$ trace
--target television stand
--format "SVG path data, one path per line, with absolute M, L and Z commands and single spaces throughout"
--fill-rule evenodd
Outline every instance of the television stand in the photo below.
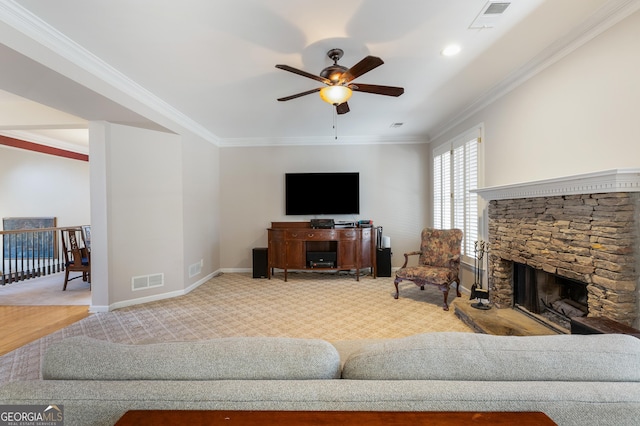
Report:
M 284 273 L 284 281 L 288 281 L 288 270 L 325 271 L 355 270 L 356 280 L 359 281 L 360 269 L 370 268 L 372 275 L 376 277 L 376 256 L 374 232 L 374 228 L 312 229 L 310 222 L 273 222 L 268 231 L 268 265 L 267 278 L 270 280 L 276 269 L 282 269 Z M 322 261 L 312 261 L 315 259 L 322 259 Z

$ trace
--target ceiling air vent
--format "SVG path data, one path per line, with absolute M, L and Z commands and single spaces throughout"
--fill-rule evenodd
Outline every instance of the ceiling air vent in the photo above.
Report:
M 471 29 L 478 29 L 491 28 L 495 27 L 496 23 L 499 18 L 505 11 L 511 3 L 509 2 L 501 2 L 489 1 L 483 8 L 479 14 L 469 27 Z
M 488 7 L 487 5 L 486 9 L 483 14 L 487 15 L 492 14 L 502 14 L 510 4 L 509 2 L 489 2 Z

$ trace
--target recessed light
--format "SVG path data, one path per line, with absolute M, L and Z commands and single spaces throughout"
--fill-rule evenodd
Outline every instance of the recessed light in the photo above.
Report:
M 461 51 L 461 47 L 456 44 L 452 44 L 447 46 L 440 52 L 444 56 L 453 56 L 457 54 Z

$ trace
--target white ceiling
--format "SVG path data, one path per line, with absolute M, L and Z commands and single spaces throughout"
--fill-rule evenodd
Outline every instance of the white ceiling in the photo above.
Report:
M 367 55 L 380 56 L 386 63 L 358 78 L 354 82 L 405 87 L 405 93 L 398 98 L 355 92 L 349 103 L 351 112 L 337 117 L 338 143 L 430 141 L 459 121 L 638 8 L 638 0 L 513 0 L 492 28 L 473 29 L 469 27 L 487 5 L 487 0 L 348 0 L 325 4 L 309 0 L 193 0 L 169 1 L 147 0 L 8 0 L 0 8 L 0 62 L 0 88 L 65 112 L 56 117 L 46 109 L 42 123 L 37 123 L 34 104 L 0 91 L 0 111 L 14 111 L 0 119 L 0 134 L 38 132 L 42 143 L 48 138 L 70 143 L 78 134 L 67 136 L 68 130 L 85 129 L 87 120 L 110 120 L 150 126 L 150 121 L 166 127 L 166 118 L 191 128 L 220 146 L 303 143 L 334 143 L 333 108 L 314 94 L 281 103 L 278 98 L 319 87 L 321 83 L 275 68 L 275 64 L 284 64 L 316 74 L 331 63 L 325 52 L 340 47 L 345 53 L 339 64 L 350 67 Z M 455 57 L 443 57 L 439 51 L 449 43 L 458 43 L 463 50 Z M 17 106 L 27 109 L 22 120 Z M 404 123 L 392 129 L 392 123 Z

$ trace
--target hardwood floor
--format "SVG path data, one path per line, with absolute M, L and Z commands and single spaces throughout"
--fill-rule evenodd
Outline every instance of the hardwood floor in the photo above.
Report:
M 0 306 L 0 355 L 3 355 L 17 348 L 89 316 L 88 306 Z

